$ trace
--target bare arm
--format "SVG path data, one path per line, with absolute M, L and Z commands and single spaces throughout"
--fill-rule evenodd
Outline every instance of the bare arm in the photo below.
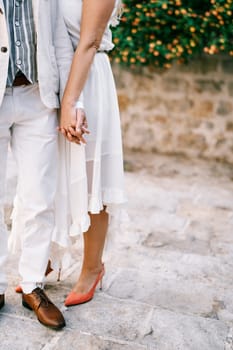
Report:
M 71 125 L 74 129 L 76 126 L 73 122 L 76 113 L 75 109 L 75 105 L 84 87 L 92 62 L 101 42 L 103 34 L 107 25 L 114 8 L 115 0 L 83 0 L 82 15 L 81 24 L 80 41 L 74 55 L 67 83 L 62 101 L 61 118 L 61 128 L 67 132 Z

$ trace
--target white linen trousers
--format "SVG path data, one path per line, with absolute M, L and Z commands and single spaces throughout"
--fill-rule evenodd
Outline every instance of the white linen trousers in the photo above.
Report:
M 22 278 L 21 285 L 25 293 L 29 293 L 37 286 L 43 284 L 45 272 L 49 256 L 51 239 L 51 235 L 54 227 L 54 200 L 57 184 L 57 114 L 55 109 L 49 109 L 42 103 L 39 92 L 38 84 L 15 87 L 6 89 L 3 101 L 0 107 L 0 294 L 4 294 L 7 284 L 5 273 L 4 269 L 7 257 L 7 233 L 5 228 L 3 210 L 6 172 L 7 154 L 9 143 L 11 143 L 12 152 L 16 160 L 18 177 L 17 196 L 18 213 L 21 223 L 20 227 L 14 227 L 14 220 L 13 223 L 13 230 L 20 230 L 21 246 L 22 250 L 19 265 L 19 272 Z

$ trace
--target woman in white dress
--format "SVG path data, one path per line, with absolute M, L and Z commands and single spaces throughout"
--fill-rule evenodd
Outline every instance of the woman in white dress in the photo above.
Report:
M 60 142 L 60 171 L 61 179 L 58 193 L 57 218 L 57 225 L 54 235 L 54 241 L 63 246 L 68 246 L 70 237 L 83 233 L 84 243 L 84 256 L 80 275 L 71 292 L 66 299 L 65 306 L 75 305 L 92 300 L 97 284 L 102 281 L 104 273 L 104 266 L 102 262 L 102 256 L 108 227 L 109 215 L 115 214 L 116 206 L 120 207 L 125 201 L 123 179 L 123 163 L 120 121 L 116 90 L 107 52 L 113 48 L 110 26 L 117 24 L 117 17 L 120 7 L 120 0 L 58 0 L 65 27 L 72 44 L 72 56 L 69 60 L 67 52 L 62 52 L 62 36 L 65 35 L 64 29 L 57 33 L 57 45 L 56 49 L 61 80 L 62 99 L 61 106 L 60 131 L 62 135 Z

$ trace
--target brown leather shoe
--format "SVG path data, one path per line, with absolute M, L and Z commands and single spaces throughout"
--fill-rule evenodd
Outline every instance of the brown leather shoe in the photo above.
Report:
M 27 294 L 23 293 L 22 296 L 22 302 L 23 306 L 29 309 L 34 311 L 38 319 L 42 324 L 46 326 L 57 330 L 62 328 L 65 326 L 65 322 L 64 318 L 62 314 L 59 310 L 50 300 L 45 293 L 41 288 L 38 287 L 31 292 L 33 293 Z
M 5 305 L 5 301 L 4 294 L 0 295 L 0 309 Z

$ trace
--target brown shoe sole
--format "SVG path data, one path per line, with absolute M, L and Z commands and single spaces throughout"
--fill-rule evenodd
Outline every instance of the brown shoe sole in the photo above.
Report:
M 2 309 L 3 308 L 5 304 L 5 301 L 4 294 L 2 300 L 0 304 L 0 309 Z

